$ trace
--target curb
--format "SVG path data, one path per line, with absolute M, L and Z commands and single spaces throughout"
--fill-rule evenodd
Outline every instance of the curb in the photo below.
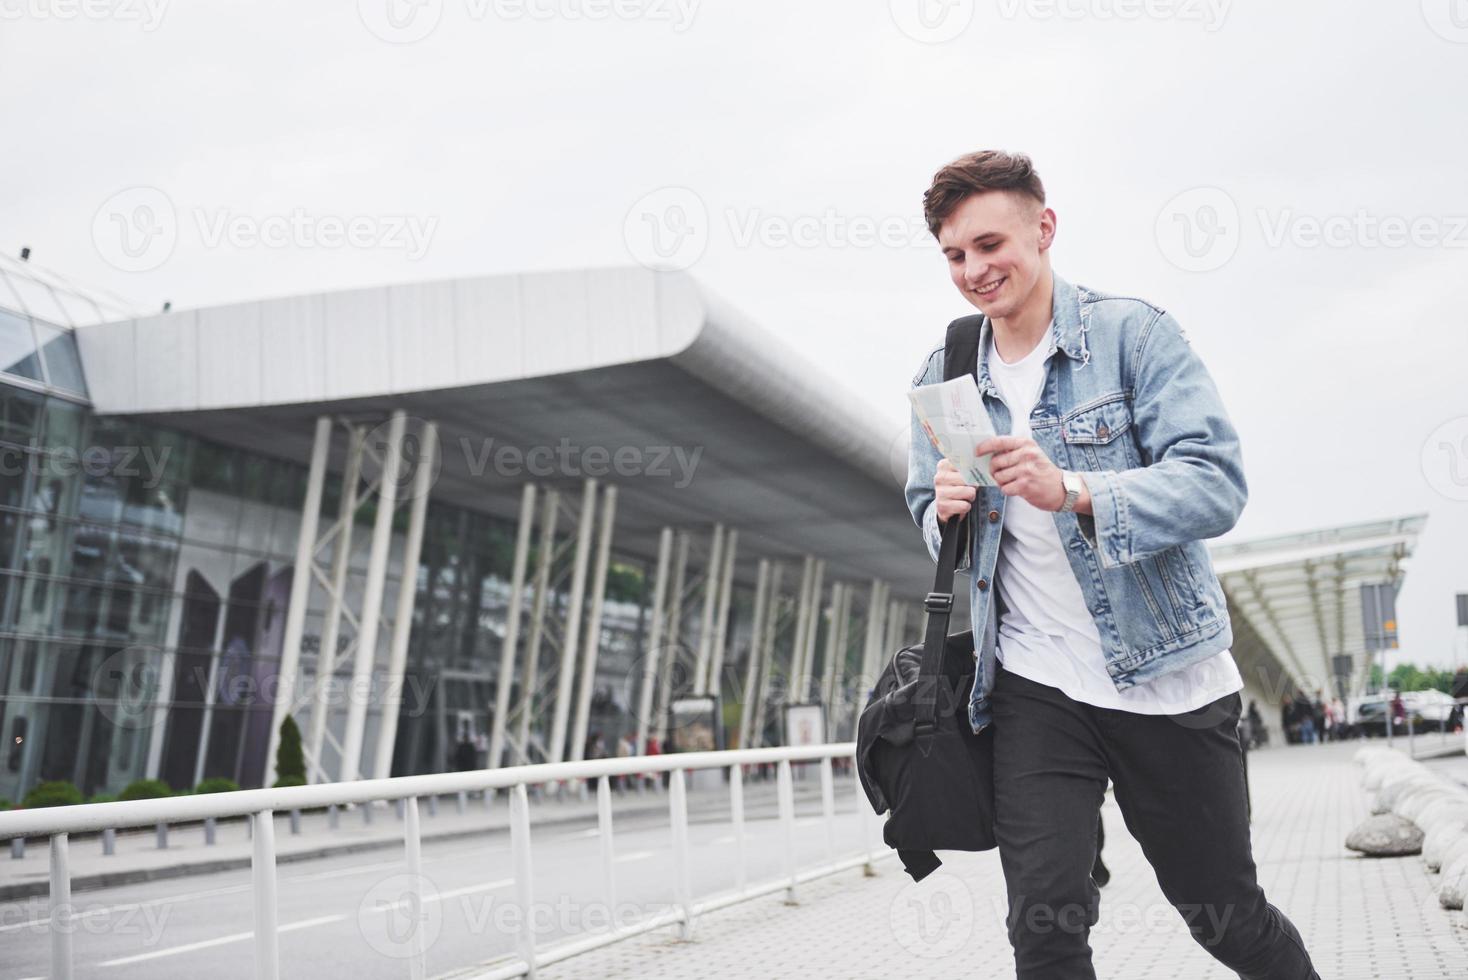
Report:
M 1462 909 L 1468 890 L 1468 789 L 1394 749 L 1366 747 L 1356 753 L 1353 761 L 1362 772 L 1362 788 L 1375 794 L 1370 811 L 1377 814 L 1392 813 L 1415 824 L 1425 833 L 1421 855 L 1429 873 L 1441 873 L 1436 891 L 1439 904 L 1446 910 Z

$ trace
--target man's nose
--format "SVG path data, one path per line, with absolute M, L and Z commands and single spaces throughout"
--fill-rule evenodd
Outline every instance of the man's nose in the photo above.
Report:
M 966 262 L 964 271 L 964 275 L 966 283 L 973 286 L 980 284 L 987 272 L 987 263 L 981 260 L 975 259 Z

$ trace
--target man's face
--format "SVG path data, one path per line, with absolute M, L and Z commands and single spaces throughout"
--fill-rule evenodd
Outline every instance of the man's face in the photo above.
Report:
M 962 202 L 939 227 L 938 242 L 947 258 L 951 279 L 967 300 L 992 319 L 1003 319 L 1019 313 L 1046 271 L 1045 255 L 1053 241 L 1056 224 L 1055 213 L 1027 195 L 1009 191 L 992 191 L 972 195 Z

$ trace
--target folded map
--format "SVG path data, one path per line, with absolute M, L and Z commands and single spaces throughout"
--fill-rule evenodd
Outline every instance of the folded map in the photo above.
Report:
M 990 455 L 976 456 L 974 450 L 978 444 L 996 434 L 972 375 L 964 375 L 941 383 L 921 386 L 908 390 L 908 396 L 921 425 L 938 451 L 949 460 L 969 485 L 996 486 L 990 472 Z

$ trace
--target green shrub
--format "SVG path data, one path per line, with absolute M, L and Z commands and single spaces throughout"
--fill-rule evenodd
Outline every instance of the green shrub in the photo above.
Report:
M 86 803 L 101 803 L 114 802 L 117 800 L 117 796 L 113 794 L 99 793 L 88 798 Z
M 123 790 L 117 799 L 124 801 L 163 798 L 173 796 L 171 788 L 164 782 L 160 780 L 140 779 L 131 783 Z
M 306 772 L 300 730 L 290 715 L 286 715 L 281 724 L 279 732 L 279 741 L 275 760 L 277 779 L 274 784 L 275 787 L 306 785 Z
M 192 792 L 196 794 L 207 794 L 238 791 L 241 787 L 231 779 L 223 777 L 213 777 L 201 781 Z
M 26 794 L 22 806 L 28 809 L 33 808 L 72 805 L 83 803 L 82 795 L 75 785 L 68 781 L 48 781 L 39 784 Z
M 0 811 L 10 810 L 14 804 L 8 799 L 4 798 L 0 798 Z

